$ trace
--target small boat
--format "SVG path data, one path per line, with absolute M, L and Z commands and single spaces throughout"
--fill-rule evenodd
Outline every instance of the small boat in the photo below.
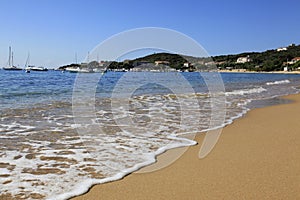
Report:
M 28 69 L 31 71 L 48 71 L 48 69 L 44 67 L 40 66 L 41 67 L 32 66 L 28 66 Z
M 68 67 L 64 70 L 72 73 L 89 73 L 94 72 L 92 70 L 80 68 L 80 67 L 75 68 L 71 67 Z
M 8 65 L 5 67 L 3 67 L 4 70 L 19 71 L 23 69 L 21 68 L 19 68 L 13 65 L 13 52 L 11 51 L 11 47 L 9 47 L 9 56 Z

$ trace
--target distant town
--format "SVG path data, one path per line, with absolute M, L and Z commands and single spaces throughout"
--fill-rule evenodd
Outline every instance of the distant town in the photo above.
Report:
M 79 63 L 81 64 L 74 63 L 69 65 L 61 66 L 56 70 L 72 72 L 93 72 L 116 71 L 132 71 L 136 72 L 143 71 L 150 71 L 154 72 L 167 71 L 180 71 L 184 72 L 203 71 L 210 71 L 214 70 L 225 71 L 238 71 L 242 72 L 246 71 L 255 72 L 259 72 L 282 71 L 286 72 L 291 71 L 300 71 L 300 45 L 291 44 L 287 46 L 261 52 L 249 52 L 233 55 L 225 55 L 202 58 L 198 58 L 189 56 L 166 53 L 156 53 L 143 57 L 130 60 L 125 60 L 121 62 L 111 61 L 92 61 L 88 63 Z

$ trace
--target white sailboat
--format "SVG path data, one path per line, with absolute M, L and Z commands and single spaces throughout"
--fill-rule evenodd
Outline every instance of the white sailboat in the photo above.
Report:
M 37 67 L 33 65 L 29 65 L 30 59 L 30 55 L 28 52 L 27 62 L 26 60 L 25 69 L 26 73 L 30 73 L 30 71 L 48 71 L 48 69 L 44 67 L 40 66 L 41 67 Z
M 9 47 L 9 56 L 8 65 L 5 67 L 2 68 L 5 70 L 18 71 L 23 69 L 17 67 L 13 65 L 13 52 L 11 51 L 11 47 Z

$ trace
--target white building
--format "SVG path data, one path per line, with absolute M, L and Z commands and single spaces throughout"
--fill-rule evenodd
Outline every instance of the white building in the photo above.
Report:
M 296 57 L 292 59 L 292 62 L 296 63 L 296 62 L 300 61 L 300 57 Z
M 251 61 L 250 57 L 248 56 L 246 57 L 239 57 L 236 62 L 239 63 L 246 63 Z
M 191 66 L 191 63 L 187 62 L 183 64 L 183 66 L 188 68 L 189 67 Z
M 287 64 L 291 64 L 290 65 L 294 64 L 299 61 L 300 61 L 300 57 L 296 57 L 291 60 L 292 61 L 287 61 Z
M 167 65 L 171 64 L 167 61 L 155 61 L 155 65 L 157 66 L 158 65 Z
M 287 48 L 285 47 L 279 47 L 281 48 L 277 48 L 277 52 L 283 51 L 287 51 Z

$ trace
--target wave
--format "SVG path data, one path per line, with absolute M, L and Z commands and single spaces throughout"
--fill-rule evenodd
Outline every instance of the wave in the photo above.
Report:
M 266 85 L 273 85 L 286 84 L 290 83 L 290 81 L 288 80 L 279 80 L 281 81 L 267 82 Z
M 244 89 L 240 90 L 236 90 L 229 92 L 224 93 L 227 95 L 225 96 L 238 95 L 252 94 L 255 93 L 261 93 L 268 90 L 264 89 L 266 88 L 260 87 L 258 88 Z

